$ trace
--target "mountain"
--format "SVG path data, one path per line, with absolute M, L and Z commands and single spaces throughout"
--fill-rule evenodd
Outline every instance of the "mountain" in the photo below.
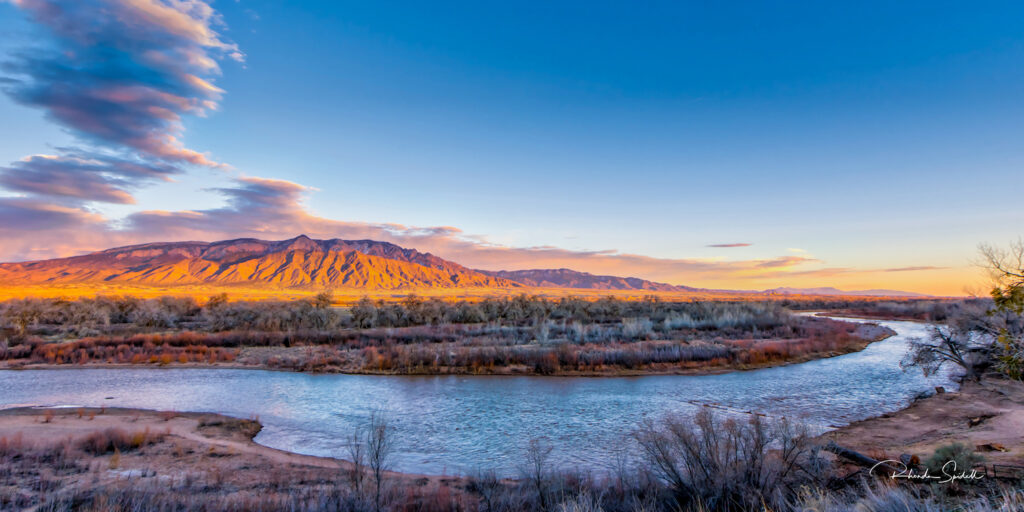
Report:
M 29 262 L 0 264 L 0 285 L 36 285 L 94 283 L 124 283 L 160 286 L 181 285 L 268 285 L 291 288 L 314 287 L 330 287 L 374 289 L 429 288 L 467 288 L 472 287 L 509 288 L 522 287 L 519 283 L 481 273 L 429 254 L 387 243 L 369 240 L 316 240 L 301 236 L 282 241 L 243 239 L 214 242 L 186 242 L 152 243 L 111 249 L 75 257 Z
M 837 295 L 848 296 L 876 296 L 899 297 L 929 297 L 929 295 L 911 292 L 894 290 L 876 289 L 867 290 L 847 291 L 840 290 L 833 287 L 801 288 L 782 287 L 766 290 L 763 293 L 770 294 L 816 295 L 822 295 L 833 296 Z
M 649 281 L 637 278 L 598 275 L 563 268 L 559 269 L 538 269 L 511 271 L 496 271 L 476 270 L 487 275 L 512 281 L 527 286 L 584 289 L 621 290 L 640 290 L 678 292 L 696 291 L 699 289 Z
M 107 284 L 162 286 L 193 285 L 217 286 L 232 285 L 250 288 L 341 288 L 375 290 L 435 288 L 482 288 L 511 289 L 533 287 L 598 290 L 625 290 L 659 292 L 707 292 L 724 294 L 927 297 L 921 294 L 891 290 L 842 291 L 835 288 L 777 288 L 760 292 L 708 290 L 648 281 L 639 278 L 598 275 L 566 269 L 540 269 L 509 271 L 474 270 L 430 254 L 388 243 L 370 240 L 315 240 L 303 235 L 289 240 L 271 241 L 247 238 L 215 242 L 160 242 L 116 248 L 74 257 L 28 262 L 0 263 L 0 287 Z

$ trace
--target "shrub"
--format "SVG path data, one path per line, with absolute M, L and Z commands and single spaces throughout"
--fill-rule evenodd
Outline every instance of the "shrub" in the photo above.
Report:
M 803 486 L 820 478 L 823 464 L 807 431 L 785 420 L 769 423 L 756 414 L 742 419 L 718 418 L 709 408 L 703 408 L 691 418 L 667 417 L 660 424 L 647 420 L 636 434 L 646 462 L 671 489 L 680 507 L 702 506 L 708 509 L 725 511 L 754 509 L 762 505 L 781 506 Z
M 101 455 L 112 452 L 124 452 L 134 450 L 149 445 L 155 444 L 163 440 L 164 434 L 150 432 L 148 428 L 142 431 L 128 432 L 122 429 L 114 428 L 109 428 L 102 431 L 92 432 L 79 442 L 79 446 L 83 451 L 95 455 Z
M 956 466 L 947 468 L 948 474 L 955 474 L 964 471 L 968 471 L 984 459 L 967 445 L 960 443 L 951 443 L 937 448 L 931 457 L 922 462 L 932 475 L 943 475 L 943 467 L 951 462 Z

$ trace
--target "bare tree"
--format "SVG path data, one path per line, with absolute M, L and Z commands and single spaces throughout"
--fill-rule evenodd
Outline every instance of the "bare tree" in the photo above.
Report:
M 320 309 L 327 309 L 331 307 L 333 303 L 333 293 L 331 289 L 327 289 L 320 292 L 314 297 L 312 302 L 315 308 Z
M 355 494 L 361 496 L 366 473 L 366 464 L 367 432 L 365 428 L 360 426 L 355 428 L 350 436 L 346 445 L 347 454 L 352 466 L 347 471 L 347 475 L 351 486 Z
M 485 507 L 483 512 L 492 512 L 494 509 L 494 503 L 503 486 L 501 481 L 493 470 L 481 471 L 474 477 L 470 481 L 467 488 L 470 492 L 478 494 Z
M 549 463 L 553 448 L 550 444 L 539 439 L 532 439 L 529 443 L 524 459 L 524 465 L 522 469 L 525 478 L 534 489 L 538 496 L 538 503 L 542 511 L 548 511 L 548 502 L 547 497 L 549 481 L 551 477 Z
M 379 411 L 371 412 L 366 438 L 367 442 L 366 454 L 368 463 L 374 478 L 375 490 L 375 511 L 380 512 L 382 503 L 383 482 L 385 474 L 390 468 L 392 462 L 394 447 L 394 441 L 392 433 L 392 429 L 383 413 Z
M 1001 289 L 1004 293 L 1010 291 L 1020 291 L 1024 286 L 1024 239 L 1020 239 L 1011 243 L 1008 249 L 1001 248 L 986 244 L 982 244 L 979 249 L 983 259 L 982 266 L 986 268 L 996 287 Z M 1024 301 L 1019 305 L 1024 307 Z
M 991 349 L 991 337 L 981 330 L 966 328 L 956 325 L 949 326 L 934 326 L 929 329 L 929 336 L 925 339 L 911 339 L 908 353 L 900 363 L 903 368 L 920 367 L 926 377 L 935 374 L 948 364 L 952 364 L 961 368 L 964 372 L 963 378 L 978 381 L 981 377 L 981 371 L 988 365 Z

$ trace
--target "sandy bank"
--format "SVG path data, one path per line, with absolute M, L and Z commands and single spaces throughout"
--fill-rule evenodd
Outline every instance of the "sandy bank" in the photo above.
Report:
M 261 428 L 259 421 L 238 419 L 211 413 L 182 413 L 120 408 L 22 408 L 0 410 L 0 460 L 4 453 L 17 454 L 16 460 L 44 460 L 21 467 L 11 461 L 4 474 L 14 475 L 13 480 L 0 481 L 0 496 L 21 496 L 28 500 L 37 499 L 40 478 L 63 493 L 121 485 L 189 486 L 188 482 L 199 482 L 213 494 L 221 495 L 226 491 L 257 496 L 270 492 L 318 492 L 336 486 L 347 486 L 350 463 L 336 459 L 303 455 L 269 448 L 251 441 Z M 449 488 L 453 496 L 462 500 L 465 478 L 388 472 L 390 485 L 434 495 L 439 488 Z M 140 447 L 99 454 L 92 453 L 84 444 L 90 436 L 108 435 L 113 428 L 133 437 L 148 439 Z M 67 458 L 66 462 L 53 463 L 54 453 Z M 35 474 L 43 467 L 46 475 Z
M 825 434 L 824 438 L 834 440 L 839 444 L 877 457 L 895 458 L 904 453 L 926 458 L 939 446 L 955 442 L 963 443 L 978 450 L 985 458 L 986 464 L 1001 464 L 1024 465 L 1024 383 L 1001 378 L 988 377 L 980 383 L 966 382 L 958 392 L 939 393 L 916 401 L 905 409 L 861 421 Z

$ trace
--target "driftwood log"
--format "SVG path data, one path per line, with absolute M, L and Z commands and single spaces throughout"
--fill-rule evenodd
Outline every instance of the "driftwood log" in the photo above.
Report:
M 898 471 L 891 465 L 837 444 L 832 440 L 824 446 L 825 450 L 833 453 L 853 463 L 866 468 L 880 470 L 884 471 L 886 477 Z

